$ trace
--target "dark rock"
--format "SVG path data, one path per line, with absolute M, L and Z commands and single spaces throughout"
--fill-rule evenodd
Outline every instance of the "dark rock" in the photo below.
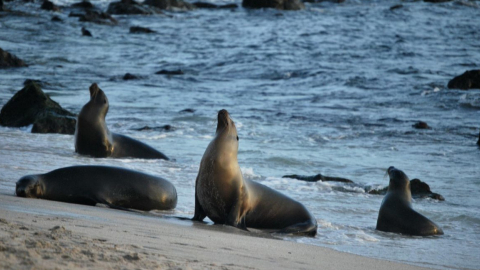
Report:
M 58 22 L 63 22 L 63 18 L 62 20 L 59 16 L 53 16 L 51 19 L 51 21 Z
M 24 61 L 20 59 L 14 55 L 9 53 L 1 48 L 0 49 L 0 68 L 20 67 L 24 67 L 29 66 L 25 64 Z
M 95 7 L 91 2 L 87 0 L 83 0 L 83 1 L 76 3 L 72 4 L 71 7 L 76 8 L 90 9 L 94 9 Z
M 131 27 L 130 28 L 130 33 L 155 33 L 157 32 L 148 28 L 137 26 L 133 26 Z
M 479 132 L 479 137 L 477 142 L 477 146 L 478 144 L 480 147 L 480 134 Z
M 238 5 L 236 4 L 232 4 L 218 5 L 210 3 L 204 2 L 193 2 L 195 3 L 191 3 L 197 8 L 208 9 L 234 9 L 238 8 Z
M 179 111 L 182 112 L 189 113 L 193 113 L 197 110 L 194 109 L 191 109 L 189 108 L 190 109 L 186 109 Z
M 36 119 L 33 125 L 31 132 L 34 133 L 51 133 L 70 134 L 74 134 L 75 132 L 76 121 L 76 117 L 62 116 L 56 115 L 49 113 L 44 113 Z
M 83 36 L 92 36 L 91 32 L 84 27 L 82 27 L 81 31 Z
M 75 17 L 79 17 L 79 21 L 86 22 L 90 22 L 100 24 L 115 25 L 119 22 L 117 20 L 107 13 L 101 11 L 93 10 L 88 10 L 83 14 L 78 14 L 72 13 L 68 16 Z
M 175 11 L 183 11 L 192 10 L 196 8 L 192 3 L 186 2 L 182 0 L 145 0 L 143 4 L 151 6 L 164 10 Z
M 429 127 L 427 123 L 422 121 L 418 121 L 418 122 L 411 126 L 417 129 L 431 129 L 430 125 Z
M 170 75 L 183 75 L 184 73 L 183 71 L 179 69 L 180 70 L 171 70 L 173 71 L 165 70 L 161 70 L 155 73 L 155 74 Z
M 146 126 L 139 128 L 133 128 L 132 130 L 140 131 L 151 130 L 160 131 L 158 130 L 169 131 L 173 131 L 177 129 L 175 128 L 170 125 L 163 125 L 165 126 L 154 127 Z
M 418 179 L 414 179 L 410 181 L 410 186 L 412 197 L 416 199 L 427 198 L 431 198 L 437 200 L 443 201 L 445 200 L 443 196 L 439 194 L 431 192 L 430 188 L 428 184 Z M 366 188 L 366 192 L 370 194 L 379 195 L 384 195 L 388 192 L 388 187 L 384 187 L 386 188 L 368 190 L 368 188 Z
M 47 10 L 50 11 L 60 11 L 60 8 L 57 6 L 52 2 L 48 0 L 44 0 L 43 4 L 41 5 L 41 9 Z
M 255 9 L 262 8 L 273 8 L 281 10 L 300 10 L 305 8 L 305 7 L 302 1 L 298 0 L 243 0 L 242 5 L 245 8 L 251 8 Z
M 303 2 L 317 3 L 322 2 L 340 3 L 342 3 L 346 1 L 344 0 L 304 0 Z
M 437 3 L 449 2 L 453 0 L 424 0 L 424 2 Z
M 157 14 L 161 14 L 160 10 L 153 7 L 143 5 L 131 0 L 123 0 L 119 2 L 113 2 L 109 4 L 107 11 L 107 13 L 112 14 L 119 14 L 130 15 L 137 14 L 146 15 Z
M 127 73 L 123 76 L 123 80 L 134 80 L 139 79 L 139 77 L 135 75 L 128 73 Z
M 2 108 L 0 114 L 0 125 L 12 127 L 20 127 L 32 124 L 37 123 L 36 131 L 48 130 L 50 132 L 56 133 L 60 132 L 62 133 L 74 131 L 75 125 L 75 115 L 62 108 L 60 105 L 48 97 L 35 82 L 30 81 L 24 88 L 16 93 Z M 43 128 L 41 127 L 48 123 L 49 128 Z M 58 129 L 54 131 L 53 126 Z
M 457 89 L 466 90 L 474 88 L 479 89 L 480 87 L 480 70 L 469 70 L 471 71 L 467 71 L 461 75 L 457 76 L 451 80 L 450 80 L 448 84 L 448 88 L 453 89 Z
M 320 174 L 319 174 L 312 176 L 292 175 L 285 175 L 281 177 L 284 178 L 291 178 L 309 182 L 314 182 L 323 181 L 321 182 L 327 181 L 331 181 L 349 183 L 353 183 L 353 181 L 345 178 L 336 177 L 324 176 Z
M 5 7 L 4 6 L 3 0 L 0 0 L 0 11 L 6 11 Z
M 398 9 L 403 8 L 403 5 L 399 4 L 393 6 L 392 7 L 391 5 L 390 10 L 394 10 Z

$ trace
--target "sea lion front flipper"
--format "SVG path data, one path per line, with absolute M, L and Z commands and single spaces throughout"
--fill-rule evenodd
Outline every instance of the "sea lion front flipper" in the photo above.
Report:
M 195 209 L 194 216 L 192 219 L 192 220 L 197 221 L 203 221 L 207 215 L 206 214 L 199 202 L 198 199 L 197 194 L 197 190 L 195 190 Z M 198 176 L 197 175 L 196 183 L 195 187 L 197 187 L 198 180 Z

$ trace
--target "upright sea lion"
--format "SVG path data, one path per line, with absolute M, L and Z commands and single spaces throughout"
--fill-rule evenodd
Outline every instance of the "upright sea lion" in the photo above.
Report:
M 177 201 L 177 195 L 175 187 L 168 180 L 131 170 L 120 168 L 104 166 L 72 166 L 58 169 L 44 174 L 23 176 L 16 184 L 16 195 L 20 197 L 35 198 L 87 205 L 95 205 L 98 203 L 106 204 L 113 208 L 129 208 L 147 211 L 156 209 L 159 210 L 167 210 L 175 208 Z
M 103 91 L 94 83 L 90 86 L 90 101 L 85 104 L 81 110 L 77 120 L 75 135 L 75 151 L 80 154 L 85 155 L 89 155 L 95 157 L 110 157 L 119 158 L 126 157 L 150 159 L 170 159 L 162 153 L 147 145 L 141 142 L 126 136 L 110 132 L 107 127 L 105 120 L 109 107 L 109 103 L 107 98 Z
M 254 228 L 271 230 L 282 233 L 306 234 L 313 236 L 317 233 L 317 221 L 302 204 L 270 188 L 256 182 L 243 178 L 237 159 L 238 147 L 238 137 L 236 127 L 225 109 L 218 112 L 218 122 L 215 137 L 207 148 L 201 161 L 198 175 L 196 180 L 195 209 L 193 220 L 201 221 L 208 216 L 214 223 L 231 225 L 243 229 Z
M 383 200 L 378 216 L 376 229 L 381 231 L 399 233 L 418 236 L 441 235 L 443 234 L 443 230 L 436 224 L 424 216 L 412 209 L 411 200 L 410 181 L 406 174 L 402 171 L 397 169 L 392 166 L 388 168 L 388 172 L 390 179 L 388 190 Z

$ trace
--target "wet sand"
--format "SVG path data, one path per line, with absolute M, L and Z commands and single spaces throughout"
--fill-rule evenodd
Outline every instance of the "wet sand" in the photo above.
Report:
M 426 269 L 420 267 L 348 254 L 321 247 L 297 243 L 275 239 L 267 234 L 244 232 L 231 227 L 211 225 L 142 213 L 116 210 L 103 207 L 93 207 L 42 200 L 21 198 L 2 192 L 0 196 L 0 269 L 357 269 L 361 270 L 382 269 Z

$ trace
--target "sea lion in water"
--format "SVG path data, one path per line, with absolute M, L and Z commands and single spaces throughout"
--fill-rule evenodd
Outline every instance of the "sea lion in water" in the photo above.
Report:
M 207 216 L 215 223 L 229 225 L 243 229 L 252 228 L 271 230 L 282 233 L 306 234 L 313 236 L 317 233 L 317 221 L 302 204 L 270 188 L 256 182 L 243 178 L 237 159 L 238 147 L 238 137 L 236 128 L 226 109 L 218 112 L 218 122 L 215 137 L 208 146 L 202 158 L 196 182 L 195 203 L 195 212 L 193 220 L 201 221 Z
M 106 96 L 95 82 L 90 87 L 90 101 L 85 104 L 78 115 L 75 134 L 75 151 L 80 154 L 85 155 L 89 155 L 95 157 L 109 157 L 120 158 L 125 157 L 149 159 L 163 159 L 170 160 L 167 156 L 151 147 L 139 141 L 126 136 L 114 133 L 109 131 L 105 122 L 105 118 L 109 108 L 109 103 Z
M 120 168 L 104 166 L 73 166 L 58 169 L 45 174 L 29 175 L 22 177 L 16 184 L 16 195 L 20 197 L 35 198 L 72 203 L 88 205 L 95 205 L 99 203 L 105 204 L 113 208 L 125 209 L 128 208 L 147 211 L 152 210 L 167 210 L 175 208 L 177 201 L 177 195 L 175 187 L 168 180 L 131 170 Z
M 376 229 L 381 231 L 399 233 L 410 235 L 422 236 L 437 235 L 442 235 L 443 231 L 439 226 L 424 216 L 412 209 L 411 200 L 410 181 L 406 174 L 402 171 L 397 169 L 392 166 L 388 168 L 388 172 L 390 179 L 388 190 L 382 202 L 377 221 Z

